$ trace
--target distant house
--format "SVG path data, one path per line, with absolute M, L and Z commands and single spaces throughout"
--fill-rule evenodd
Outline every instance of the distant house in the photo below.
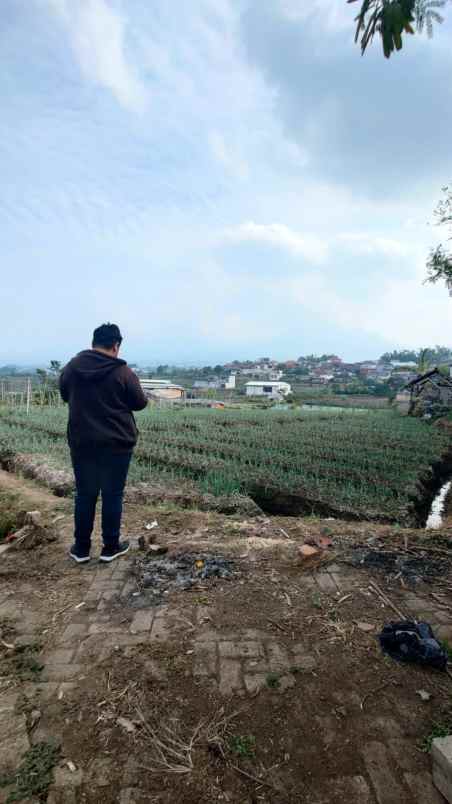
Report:
M 437 367 L 427 372 L 414 378 L 407 384 L 406 388 L 410 393 L 410 413 L 413 415 L 423 415 L 437 413 L 452 408 L 452 378 L 443 374 Z
M 252 381 L 247 383 L 246 384 L 246 395 L 250 397 L 263 397 L 271 399 L 280 399 L 291 393 L 291 386 L 289 383 L 277 381 Z
M 186 395 L 186 391 L 182 386 L 176 385 L 167 380 L 151 379 L 140 379 L 140 383 L 146 396 L 151 400 L 156 401 L 178 402 L 184 399 Z

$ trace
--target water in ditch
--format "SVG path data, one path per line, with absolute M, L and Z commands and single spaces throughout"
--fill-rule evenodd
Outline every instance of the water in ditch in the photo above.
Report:
M 442 528 L 444 511 L 446 499 L 452 485 L 452 481 L 447 481 L 442 487 L 433 501 L 430 513 L 426 523 L 426 530 Z

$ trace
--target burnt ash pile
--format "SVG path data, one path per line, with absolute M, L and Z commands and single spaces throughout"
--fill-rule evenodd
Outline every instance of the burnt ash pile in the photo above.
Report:
M 146 599 L 147 603 L 157 604 L 172 591 L 184 591 L 193 590 L 198 588 L 205 589 L 207 584 L 220 580 L 230 580 L 239 574 L 234 568 L 233 561 L 222 556 L 202 553 L 180 553 L 173 556 L 155 557 L 147 555 L 137 560 L 134 570 L 134 574 L 141 593 L 140 597 Z
M 377 570 L 382 572 L 390 579 L 403 578 L 408 584 L 413 585 L 422 581 L 431 583 L 438 579 L 448 576 L 452 568 L 452 557 L 434 556 L 424 553 L 420 555 L 414 555 L 408 551 L 384 550 L 365 547 L 355 549 L 343 560 L 355 567 L 361 567 L 371 570 Z

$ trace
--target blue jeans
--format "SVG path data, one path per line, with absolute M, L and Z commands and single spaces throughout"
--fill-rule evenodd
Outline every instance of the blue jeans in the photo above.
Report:
M 119 543 L 122 511 L 123 494 L 132 453 L 114 453 L 105 449 L 76 451 L 71 454 L 76 486 L 75 507 L 75 548 L 83 555 L 88 554 L 91 546 L 91 537 L 94 524 L 97 500 L 100 492 L 102 496 L 102 535 L 105 548 L 116 548 Z

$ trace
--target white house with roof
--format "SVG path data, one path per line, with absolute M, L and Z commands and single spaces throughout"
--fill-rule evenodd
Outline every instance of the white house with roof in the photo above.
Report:
M 286 382 L 276 381 L 251 381 L 246 383 L 246 395 L 249 397 L 263 397 L 271 399 L 280 399 L 290 394 L 292 389 L 290 384 Z

